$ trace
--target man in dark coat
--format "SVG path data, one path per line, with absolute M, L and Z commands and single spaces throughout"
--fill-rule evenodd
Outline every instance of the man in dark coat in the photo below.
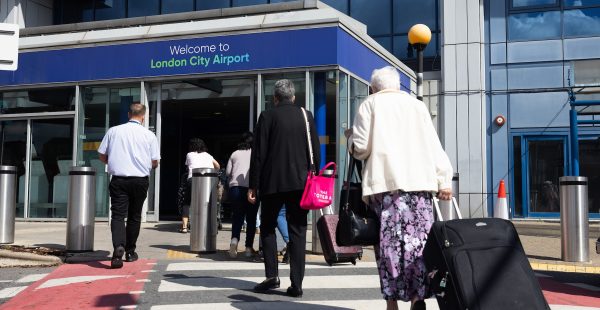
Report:
M 251 203 L 257 203 L 257 192 L 260 196 L 261 204 L 261 237 L 266 276 L 266 280 L 255 286 L 254 291 L 263 292 L 279 287 L 277 248 L 275 232 L 278 214 L 284 203 L 286 207 L 289 234 L 290 272 L 291 285 L 287 290 L 288 295 L 294 297 L 302 297 L 302 284 L 305 268 L 305 256 L 307 221 L 308 212 L 299 206 L 309 169 L 314 169 L 319 167 L 311 167 L 308 146 L 306 122 L 301 108 L 294 104 L 295 92 L 293 82 L 285 79 L 276 82 L 274 88 L 274 108 L 261 113 L 254 132 L 255 136 L 251 160 L 248 199 Z M 320 163 L 319 142 L 312 113 L 306 111 L 310 132 L 310 138 L 314 154 L 313 163 Z

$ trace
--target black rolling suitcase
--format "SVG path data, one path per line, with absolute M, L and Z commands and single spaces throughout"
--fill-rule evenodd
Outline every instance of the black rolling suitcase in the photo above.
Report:
M 336 263 L 350 262 L 355 265 L 357 259 L 361 259 L 363 251 L 361 246 L 339 246 L 336 242 L 336 231 L 338 220 L 338 215 L 334 214 L 325 214 L 324 216 L 321 210 L 321 216 L 317 221 L 317 229 L 323 254 L 327 264 L 331 266 Z
M 515 228 L 510 221 L 494 218 L 477 218 L 434 222 L 422 255 L 429 273 L 430 286 L 437 299 L 440 309 L 467 309 L 471 310 L 520 309 L 534 310 L 539 309 L 550 309 L 543 295 L 538 282 L 526 256 Z M 439 217 L 439 209 L 436 201 L 435 206 Z

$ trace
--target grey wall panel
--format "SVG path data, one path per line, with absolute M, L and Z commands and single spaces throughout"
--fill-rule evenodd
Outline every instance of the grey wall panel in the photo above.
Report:
M 490 42 L 493 43 L 506 42 L 506 1 L 490 0 L 490 8 L 489 6 L 490 14 Z
M 514 42 L 508 43 L 507 50 L 507 62 L 510 63 L 537 62 L 548 61 L 562 61 L 563 56 L 562 51 L 562 40 L 549 40 L 545 41 Z
M 456 76 L 457 90 L 460 91 L 468 90 L 469 88 L 468 63 L 469 65 L 468 58 L 468 46 L 465 44 L 461 44 L 456 46 Z
M 591 37 L 587 38 L 565 39 L 564 42 L 564 56 L 565 60 L 587 59 L 600 58 L 600 37 Z
M 451 161 L 454 171 L 457 171 L 457 133 L 456 131 L 457 127 L 457 109 L 456 102 L 457 104 L 456 96 L 451 95 L 447 95 L 443 97 L 442 120 L 442 137 L 441 137 L 444 148 Z
M 457 118 L 456 122 L 457 138 L 456 145 L 457 143 L 457 164 L 458 172 L 461 176 L 459 181 L 460 191 L 463 192 L 467 192 L 471 189 L 470 178 L 470 161 L 469 138 L 469 101 L 468 95 L 459 95 L 457 98 Z
M 456 26 L 455 33 L 456 43 L 459 44 L 468 42 L 468 28 L 467 5 L 467 0 L 454 0 L 452 1 L 448 1 L 450 6 L 453 2 L 455 5 L 455 17 L 454 15 Z
M 569 127 L 569 111 L 568 96 L 566 92 L 549 92 L 547 93 L 524 93 L 510 94 L 509 99 L 509 123 L 511 128 L 522 128 L 533 127 L 537 128 L 558 127 Z
M 485 119 L 485 115 L 482 114 L 482 94 L 471 94 L 468 97 L 468 140 L 469 167 L 469 185 L 467 188 L 468 192 L 473 193 L 480 193 L 484 190 L 483 186 L 484 170 L 484 158 L 486 155 L 482 139 L 486 137 L 482 123 Z
M 508 89 L 524 89 L 563 87 L 563 63 L 541 63 L 539 64 L 515 65 L 508 65 Z
M 513 120 L 508 118 L 508 104 L 507 95 L 501 94 L 503 95 L 492 95 L 491 102 L 491 116 L 492 120 L 488 131 L 491 136 L 491 156 L 490 160 L 492 164 L 492 184 L 494 192 L 497 193 L 497 190 L 500 180 L 504 180 L 506 185 L 509 186 L 509 142 L 508 131 L 509 125 L 507 124 L 501 127 L 493 123 L 493 119 L 497 116 L 501 115 L 511 121 Z
M 465 218 L 470 218 L 470 199 L 469 194 L 462 194 L 462 190 L 461 188 L 461 193 L 458 198 L 457 196 L 457 201 L 459 205 L 459 208 L 464 219 Z
M 506 63 L 507 58 L 506 55 L 506 43 L 497 43 L 493 44 L 490 44 L 490 63 L 493 65 L 498 64 L 502 64 Z
M 482 81 L 481 76 L 482 67 L 484 64 L 481 53 L 481 44 L 477 43 L 471 43 L 467 45 L 467 52 L 468 60 L 467 58 L 468 76 L 468 88 L 471 90 L 477 90 L 482 89 L 483 85 L 481 85 Z
M 483 16 L 481 10 L 480 3 L 479 5 L 480 0 L 466 0 L 467 6 L 467 16 L 468 14 L 467 25 L 468 29 L 467 34 L 467 39 L 469 43 L 474 42 L 480 42 L 481 35 L 483 22 Z
M 440 1 L 440 14 L 442 38 L 442 46 L 449 44 L 456 44 L 456 22 L 454 18 L 455 14 L 456 6 L 452 3 L 445 3 L 444 1 Z
M 507 88 L 507 73 L 506 66 L 494 66 L 490 71 L 491 82 L 491 86 L 492 90 L 506 90 Z
M 456 55 L 456 45 L 448 45 L 443 47 L 442 54 L 442 73 L 443 89 L 445 92 L 449 92 L 456 91 L 457 89 L 456 64 L 457 66 Z

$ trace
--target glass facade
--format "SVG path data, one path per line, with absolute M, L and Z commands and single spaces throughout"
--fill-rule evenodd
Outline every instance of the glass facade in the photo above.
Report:
M 12 91 L 0 93 L 0 114 L 32 113 L 47 112 L 55 112 L 74 111 L 75 88 L 71 87 L 69 88 L 37 89 L 18 91 Z
M 508 41 L 525 41 L 596 36 L 600 36 L 600 1 L 596 0 L 512 0 L 508 17 Z

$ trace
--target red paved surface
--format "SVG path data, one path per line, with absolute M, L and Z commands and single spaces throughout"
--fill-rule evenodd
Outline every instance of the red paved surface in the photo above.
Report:
M 566 284 L 561 283 L 550 278 L 538 278 L 545 297 L 549 304 L 554 305 L 560 305 L 583 306 L 587 307 L 600 308 L 600 292 L 585 289 Z
M 146 279 L 148 274 L 141 271 L 150 270 L 155 266 L 147 264 L 155 261 L 149 260 L 139 260 L 132 263 L 124 263 L 124 267 L 120 269 L 109 269 L 110 262 L 94 262 L 83 264 L 64 264 L 43 279 L 31 285 L 25 290 L 0 307 L 1 310 L 14 309 L 87 309 L 91 308 L 102 309 L 118 309 L 122 306 L 137 304 L 138 295 L 130 294 L 131 291 L 142 291 L 144 286 L 144 282 L 135 282 L 139 279 Z M 39 287 L 52 283 L 48 280 L 75 277 L 81 276 L 121 276 L 121 277 L 60 285 L 52 287 Z

